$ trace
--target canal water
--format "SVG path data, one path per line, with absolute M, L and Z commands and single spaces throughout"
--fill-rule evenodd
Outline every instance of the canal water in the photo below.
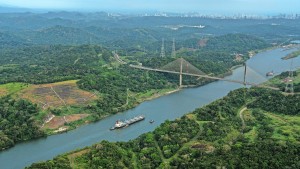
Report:
M 149 101 L 144 102 L 135 108 L 106 118 L 96 123 L 86 125 L 69 132 L 18 144 L 10 149 L 0 152 L 0 169 L 19 169 L 38 161 L 51 159 L 57 155 L 94 144 L 103 140 L 114 141 L 127 141 L 135 138 L 142 134 L 153 130 L 166 120 L 173 120 L 182 116 L 187 113 L 191 112 L 197 108 L 207 104 L 226 95 L 232 90 L 242 87 L 244 87 L 240 84 L 222 81 L 217 81 L 200 87 L 184 89 L 178 92 Z M 266 81 L 266 72 L 273 70 L 276 75 L 284 71 L 290 70 L 291 60 L 284 61 L 280 58 L 296 49 L 285 50 L 281 49 L 273 49 L 256 55 L 247 61 L 248 69 L 247 82 L 260 83 Z M 110 131 L 109 128 L 114 124 L 116 120 L 123 119 L 127 119 L 140 114 L 145 115 L 146 119 L 121 130 Z M 242 81 L 244 68 L 241 67 L 234 70 L 231 76 L 225 77 L 228 79 L 233 79 Z M 293 59 L 293 67 L 296 68 L 300 67 L 300 57 Z M 151 124 L 148 122 L 153 119 L 155 122 Z

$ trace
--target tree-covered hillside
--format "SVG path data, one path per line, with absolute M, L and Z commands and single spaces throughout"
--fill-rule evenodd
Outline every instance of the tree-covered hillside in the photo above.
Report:
M 12 48 L 5 49 L 1 52 L 0 69 L 0 83 L 17 82 L 22 82 L 38 84 L 39 83 L 47 83 L 60 81 L 73 79 L 77 79 L 87 74 L 93 73 L 101 66 L 106 63 L 106 61 L 111 55 L 111 53 L 105 49 L 99 46 L 88 45 L 78 46 L 72 46 L 50 45 L 48 46 L 34 46 L 21 48 L 11 49 Z
M 45 136 L 44 132 L 40 130 L 35 121 L 33 116 L 37 115 L 39 110 L 37 106 L 25 100 L 15 100 L 10 97 L 4 97 L 0 99 L 0 150 L 8 148 L 19 142 L 32 139 L 42 137 L 40 136 Z
M 148 133 L 142 135 L 136 139 L 128 142 L 123 142 L 111 143 L 104 141 L 87 148 L 59 156 L 46 162 L 36 163 L 27 168 L 71 168 L 75 166 L 81 168 L 193 168 L 300 168 L 300 145 L 299 141 L 300 135 L 299 112 L 297 104 L 291 104 L 292 109 L 297 111 L 291 115 L 287 115 L 289 110 L 283 111 L 272 100 L 276 99 L 282 101 L 288 98 L 294 103 L 299 103 L 300 99 L 299 95 L 289 96 L 285 96 L 276 91 L 272 91 L 265 89 L 251 88 L 253 89 L 240 89 L 230 92 L 227 96 L 191 113 L 173 121 L 167 121 L 159 126 L 155 131 Z M 259 102 L 261 98 L 269 95 L 270 99 L 266 100 L 260 104 L 253 104 Z M 273 107 L 272 112 L 268 107 Z
M 13 48 L 6 48 L 1 51 L 0 70 L 0 83 L 19 82 L 34 83 L 34 84 L 55 82 L 60 81 L 74 79 L 79 79 L 91 75 L 97 75 L 108 70 L 104 65 L 115 61 L 112 57 L 111 51 L 98 45 L 62 46 L 64 45 L 45 45 L 43 46 L 33 46 Z M 232 66 L 243 63 L 248 57 L 248 51 L 262 49 L 268 47 L 268 45 L 264 40 L 250 36 L 232 34 L 209 39 L 206 46 L 197 50 L 187 50 L 189 49 L 178 50 L 177 57 L 183 57 L 192 63 L 201 70 L 208 74 L 213 73 L 217 75 L 228 72 Z M 154 50 L 153 52 L 149 52 L 145 55 L 139 55 L 138 52 L 132 52 L 133 57 L 127 58 L 132 62 L 142 62 L 144 65 L 152 67 L 158 67 L 168 63 L 177 58 L 167 58 L 163 59 L 156 56 L 156 52 Z M 119 66 L 115 66 L 112 71 L 125 77 L 131 75 L 127 73 L 131 68 L 125 66 L 120 68 L 121 70 L 114 69 Z M 236 58 L 236 54 L 243 54 L 239 61 Z M 64 38 L 62 34 L 61 38 Z
M 0 13 L 0 32 L 13 35 L 18 43 L 29 43 L 33 45 L 48 44 L 57 44 L 80 45 L 89 43 L 94 44 L 102 44 L 112 49 L 146 48 L 153 43 L 159 43 L 163 37 L 170 41 L 174 38 L 179 41 L 197 38 L 203 38 L 228 34 L 247 34 L 262 37 L 270 42 L 279 44 L 288 40 L 299 39 L 299 19 L 242 19 L 222 18 L 188 17 L 174 16 L 170 17 L 156 16 L 146 16 L 124 15 L 120 14 L 116 15 L 111 15 L 105 12 L 91 13 L 65 12 L 51 12 L 47 13 Z M 159 51 L 159 48 L 154 49 Z M 190 42 L 189 46 L 192 46 Z M 12 44 L 10 47 L 14 47 Z

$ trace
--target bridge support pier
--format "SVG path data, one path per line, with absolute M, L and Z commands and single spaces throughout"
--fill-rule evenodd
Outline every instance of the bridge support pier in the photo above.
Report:
M 181 58 L 180 70 L 179 79 L 179 88 L 183 87 L 182 86 L 182 69 L 183 59 Z
M 180 74 L 179 77 L 179 88 L 183 87 L 182 86 L 182 74 Z
M 244 72 L 243 83 L 246 88 L 246 80 L 247 68 L 246 61 L 244 64 Z

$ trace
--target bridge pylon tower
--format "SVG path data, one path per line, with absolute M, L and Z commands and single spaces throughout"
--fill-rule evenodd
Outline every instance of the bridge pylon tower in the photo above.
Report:
M 183 58 L 180 58 L 180 68 L 179 81 L 179 88 L 183 87 L 182 86 L 182 76 L 183 62 Z
M 246 88 L 246 83 L 247 85 L 246 81 L 247 67 L 246 63 L 244 63 L 244 72 L 243 83 Z

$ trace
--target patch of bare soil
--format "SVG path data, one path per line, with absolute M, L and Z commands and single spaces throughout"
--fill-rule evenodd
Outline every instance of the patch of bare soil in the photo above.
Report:
M 30 87 L 24 90 L 20 95 L 21 98 L 27 99 L 37 104 L 44 109 L 68 105 L 77 105 L 84 104 L 88 102 L 97 98 L 94 93 L 82 90 L 77 87 L 75 79 L 74 80 L 68 81 L 48 84 L 38 85 L 33 85 Z M 0 93 L 1 95 L 1 90 Z
M 74 115 L 62 116 L 57 116 L 53 118 L 47 123 L 45 124 L 43 128 L 56 129 L 60 127 L 65 125 L 65 123 L 67 123 L 79 120 L 88 116 L 90 115 L 88 114 L 72 114 Z
M 5 96 L 7 93 L 8 92 L 4 89 L 0 89 L 0 96 Z

